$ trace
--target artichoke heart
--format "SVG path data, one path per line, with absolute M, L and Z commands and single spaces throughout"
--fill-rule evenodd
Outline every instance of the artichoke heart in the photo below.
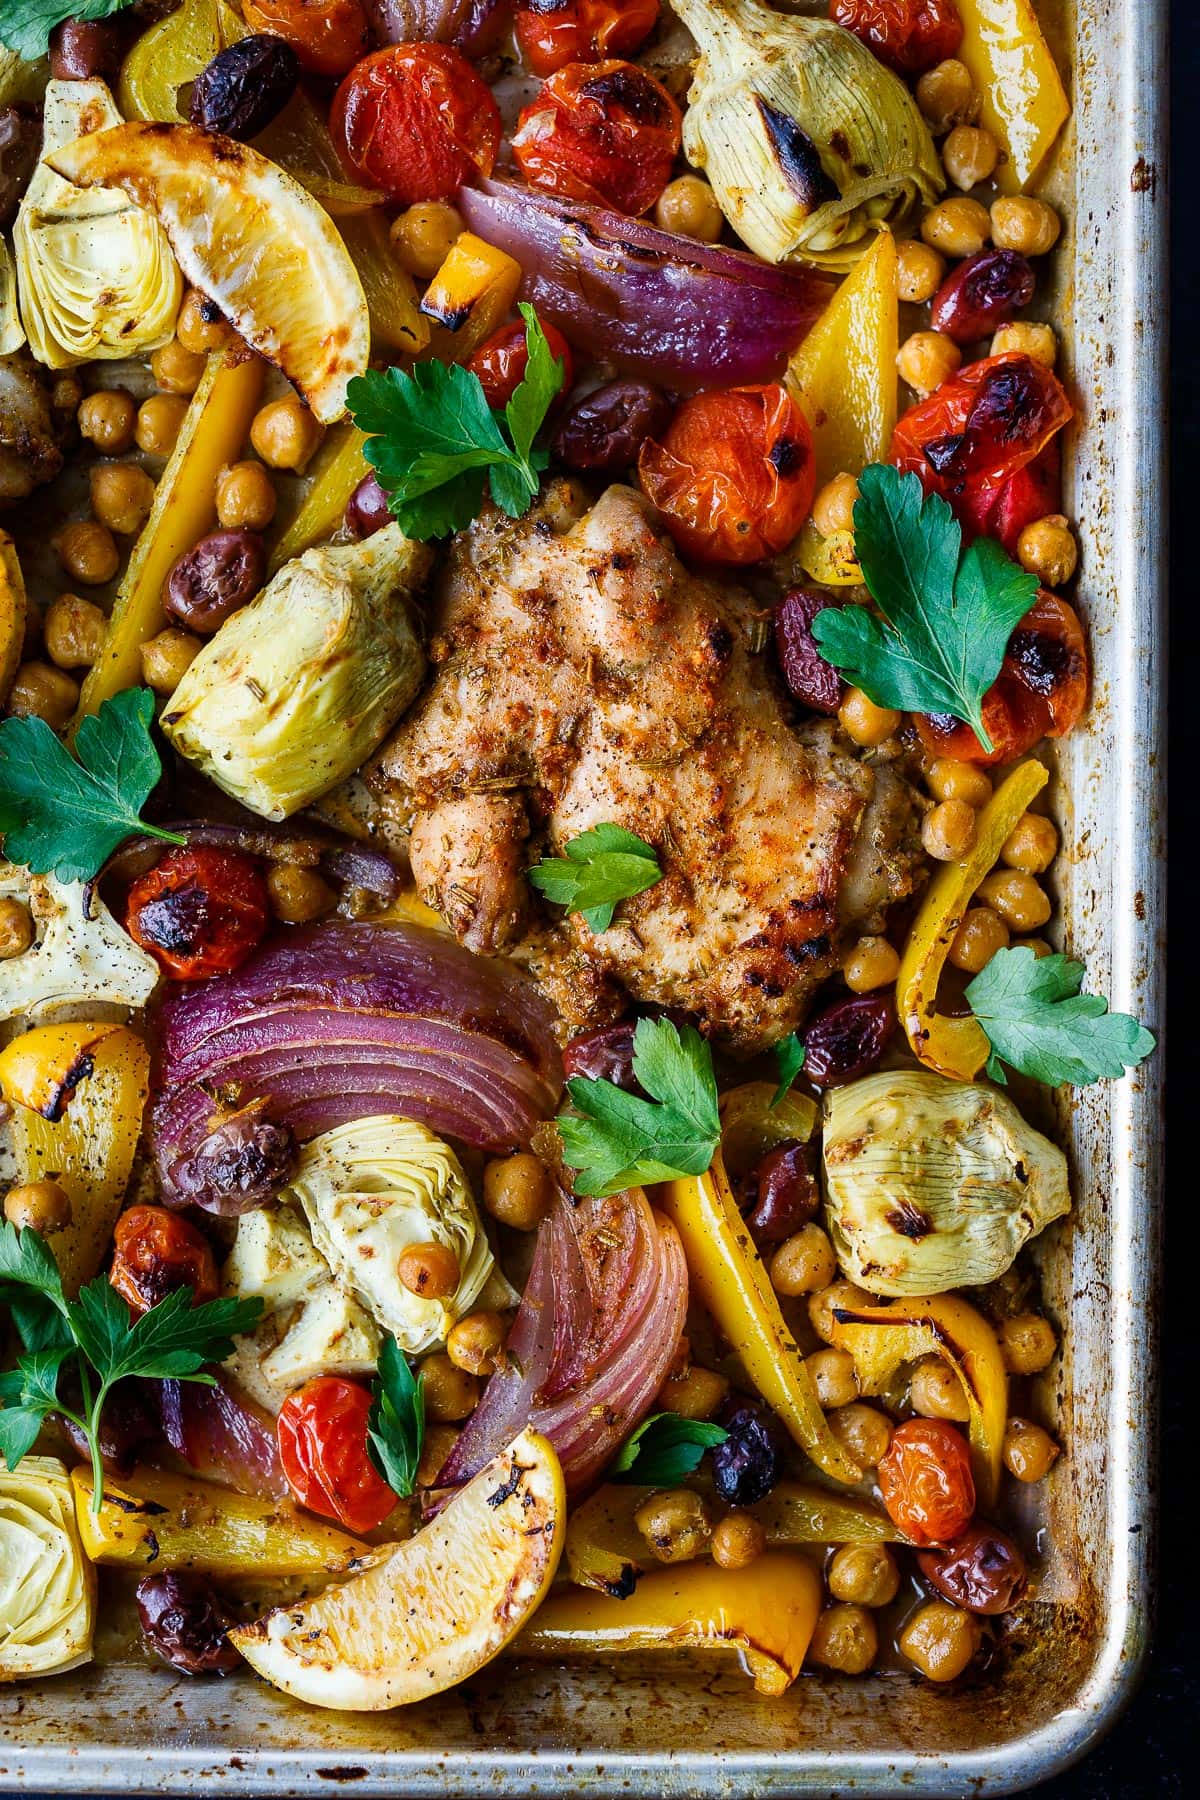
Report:
M 891 1296 L 923 1296 L 995 1280 L 1009 1268 L 1023 1244 L 1071 1208 L 1066 1158 L 1053 1143 L 1027 1124 L 1009 1097 L 985 1085 L 958 1082 L 930 1072 L 879 1072 L 832 1091 L 828 1098 L 824 1143 L 824 1168 L 829 1231 L 842 1271 L 871 1292 Z
M 0 1465 L 0 1682 L 68 1670 L 91 1659 L 95 1612 L 95 1575 L 80 1545 L 71 1486 L 66 1468 L 57 1458 L 28 1455 L 13 1472 Z
M 933 139 L 908 89 L 855 35 L 826 19 L 777 13 L 759 0 L 671 0 L 674 9 L 696 39 L 700 51 L 684 123 L 683 143 L 689 161 L 706 172 L 724 214 L 748 248 L 772 264 L 794 258 L 836 271 L 848 269 L 870 246 L 873 232 L 884 225 L 902 229 L 922 202 L 931 203 L 945 188 Z
M 18 350 L 25 343 L 25 333 L 19 317 L 15 270 L 7 244 L 0 238 L 0 356 L 7 356 Z
M 35 357 L 48 368 L 63 369 L 93 359 L 117 359 L 149 351 L 170 340 L 182 293 L 182 279 L 165 232 L 153 215 L 130 201 L 120 190 L 108 188 L 81 190 L 59 176 L 43 160 L 39 163 L 20 206 L 14 232 L 21 315 Z M 106 83 L 98 79 L 50 81 L 46 88 L 42 153 L 44 158 L 93 132 L 123 123 Z
M 175 748 L 230 794 L 263 817 L 280 821 L 342 782 L 373 752 L 417 693 L 426 663 L 408 607 L 430 568 L 433 553 L 391 524 L 359 543 L 310 549 L 279 570 L 255 601 L 231 616 L 192 662 L 175 691 L 161 722 Z

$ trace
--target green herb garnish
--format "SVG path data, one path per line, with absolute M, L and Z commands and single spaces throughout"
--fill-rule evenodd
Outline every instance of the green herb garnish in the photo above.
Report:
M 1007 1084 L 1003 1064 L 1049 1085 L 1085 1086 L 1105 1078 L 1118 1078 L 1145 1059 L 1156 1046 L 1155 1036 L 1130 1015 L 1111 1013 L 1103 996 L 1080 993 L 1085 966 L 1056 953 L 1038 958 L 1031 948 L 1018 947 L 998 950 L 965 989 L 966 998 L 992 1046 L 985 1073 L 1001 1084 Z
M 34 61 L 46 54 L 52 32 L 60 24 L 70 19 L 85 22 L 104 20 L 134 4 L 136 0 L 0 0 L 0 42 L 29 61 Z
M 612 1194 L 632 1185 L 703 1173 L 710 1165 L 720 1137 L 717 1091 L 710 1049 L 690 1024 L 678 1029 L 669 1019 L 641 1019 L 634 1032 L 633 1071 L 649 1099 L 627 1092 L 604 1078 L 573 1077 L 567 1084 L 568 1096 L 581 1117 L 561 1114 L 557 1121 L 566 1163 L 575 1170 L 574 1191 L 583 1196 Z
M 673 1486 L 697 1468 L 707 1450 L 724 1442 L 729 1434 L 724 1428 L 713 1423 L 668 1413 L 650 1415 L 622 1445 L 607 1472 L 611 1479 L 650 1486 Z
M 526 871 L 530 882 L 550 900 L 582 915 L 593 934 L 605 931 L 611 924 L 617 902 L 645 891 L 663 877 L 654 848 L 635 835 L 611 823 L 603 823 L 580 834 L 564 846 L 564 856 L 543 860 Z
M 771 1101 L 771 1108 L 777 1107 L 786 1096 L 804 1065 L 806 1049 L 794 1031 L 773 1046 L 773 1054 L 776 1060 L 778 1085 Z
M 425 1433 L 425 1407 L 422 1381 L 413 1374 L 410 1364 L 394 1337 L 385 1336 L 378 1361 L 377 1378 L 372 1384 L 372 1405 L 368 1416 L 367 1447 L 369 1459 L 388 1486 L 401 1498 L 411 1495 L 415 1490 Z

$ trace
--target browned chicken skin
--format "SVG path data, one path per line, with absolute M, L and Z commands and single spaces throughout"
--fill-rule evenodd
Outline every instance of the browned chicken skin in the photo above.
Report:
M 371 777 L 392 820 L 412 830 L 410 853 L 418 888 L 473 948 L 514 950 L 519 941 L 573 1029 L 597 1022 L 628 997 L 686 1008 L 728 1047 L 746 1053 L 776 1040 L 800 1023 L 814 988 L 832 972 L 846 928 L 878 922 L 879 909 L 911 888 L 912 805 L 907 787 L 888 767 L 875 772 L 844 751 L 825 722 L 795 730 L 762 659 L 748 647 L 756 610 L 748 594 L 689 573 L 632 490 L 614 486 L 585 514 L 570 483 L 551 483 L 537 509 L 515 524 L 493 509 L 454 545 L 431 619 L 432 682 L 378 758 Z M 545 841 L 553 854 L 582 831 L 608 820 L 634 832 L 656 848 L 665 878 L 641 895 L 621 902 L 611 928 L 596 936 L 576 913 L 540 934 L 527 931 L 532 901 L 522 872 Z

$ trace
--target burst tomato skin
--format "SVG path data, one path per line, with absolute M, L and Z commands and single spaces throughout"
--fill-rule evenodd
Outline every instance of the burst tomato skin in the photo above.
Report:
M 656 23 L 659 11 L 658 0 L 522 0 L 516 11 L 516 37 L 523 56 L 533 72 L 546 77 L 571 62 L 597 62 L 609 57 L 631 55 L 639 48 Z
M 512 142 L 513 153 L 528 182 L 548 192 L 612 208 L 636 216 L 652 207 L 669 180 L 681 139 L 681 115 L 672 97 L 658 81 L 634 64 L 615 60 L 593 65 L 574 62 L 548 78 L 535 100 L 523 109 Z
M 1010 555 L 1015 557 L 1021 531 L 1029 524 L 1061 510 L 1061 459 L 1057 438 L 1052 438 L 1036 457 L 1000 484 L 967 486 L 961 494 L 949 496 L 951 506 L 964 529 L 965 539 L 980 535 L 995 537 Z
M 316 1513 L 338 1520 L 354 1533 L 372 1530 L 386 1518 L 398 1499 L 372 1466 L 367 1453 L 367 1425 L 371 1402 L 369 1391 L 359 1383 L 338 1377 L 315 1377 L 289 1395 L 278 1414 L 277 1433 L 282 1467 L 298 1502 Z
M 169 850 L 153 868 L 131 885 L 126 906 L 126 927 L 133 939 L 157 960 L 166 973 L 179 980 L 196 980 L 232 971 L 245 961 L 265 935 L 268 921 L 268 897 L 265 882 L 254 860 L 240 851 L 199 846 Z
M 889 460 L 902 470 L 918 473 L 928 492 L 938 492 L 951 502 L 982 487 L 996 487 L 1030 464 L 1073 415 L 1074 407 L 1052 370 L 1017 351 L 979 359 L 900 417 L 891 442 Z
M 955 0 L 831 0 L 829 15 L 832 21 L 857 35 L 880 60 L 900 74 L 917 74 L 956 54 L 963 38 L 963 25 Z
M 811 434 L 803 413 L 781 385 L 768 385 L 699 393 L 682 402 L 661 442 L 647 440 L 638 460 L 639 481 L 681 549 L 700 560 L 737 565 L 755 562 L 780 551 L 795 537 L 810 510 L 816 481 Z
M 898 1427 L 877 1472 L 881 1495 L 889 1516 L 910 1541 L 921 1546 L 950 1543 L 965 1530 L 975 1510 L 975 1489 L 967 1446 L 960 1432 L 943 1421 L 914 1417 Z
M 279 36 L 290 44 L 304 68 L 315 74 L 334 78 L 343 76 L 364 53 L 368 40 L 367 20 L 359 0 L 243 0 L 243 16 L 253 32 Z
M 528 359 L 524 324 L 511 324 L 502 327 L 490 337 L 467 359 L 465 367 L 479 378 L 490 406 L 502 409 L 525 377 Z M 573 382 L 573 360 L 570 347 L 560 331 L 552 323 L 540 320 L 552 357 L 564 363 L 564 378 L 559 394 L 567 394 Z
M 157 1205 L 137 1205 L 120 1215 L 114 1231 L 114 1255 L 108 1280 L 136 1314 L 147 1311 L 180 1286 L 192 1287 L 194 1305 L 214 1300 L 220 1291 L 214 1254 L 204 1236 L 179 1214 Z
M 475 174 L 490 175 L 501 136 L 500 112 L 491 91 L 461 52 L 446 44 L 394 44 L 365 57 L 353 68 L 336 92 L 328 124 L 335 143 L 353 177 L 380 189 L 401 204 L 451 199 L 463 182 Z

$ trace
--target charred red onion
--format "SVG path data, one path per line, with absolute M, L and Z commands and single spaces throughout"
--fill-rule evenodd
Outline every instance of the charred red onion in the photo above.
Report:
M 202 1477 L 247 1493 L 273 1498 L 285 1497 L 290 1491 L 279 1457 L 274 1425 L 268 1414 L 234 1386 L 226 1377 L 218 1375 L 213 1386 L 169 1379 L 158 1384 L 158 1399 L 163 1433 L 170 1446 Z

